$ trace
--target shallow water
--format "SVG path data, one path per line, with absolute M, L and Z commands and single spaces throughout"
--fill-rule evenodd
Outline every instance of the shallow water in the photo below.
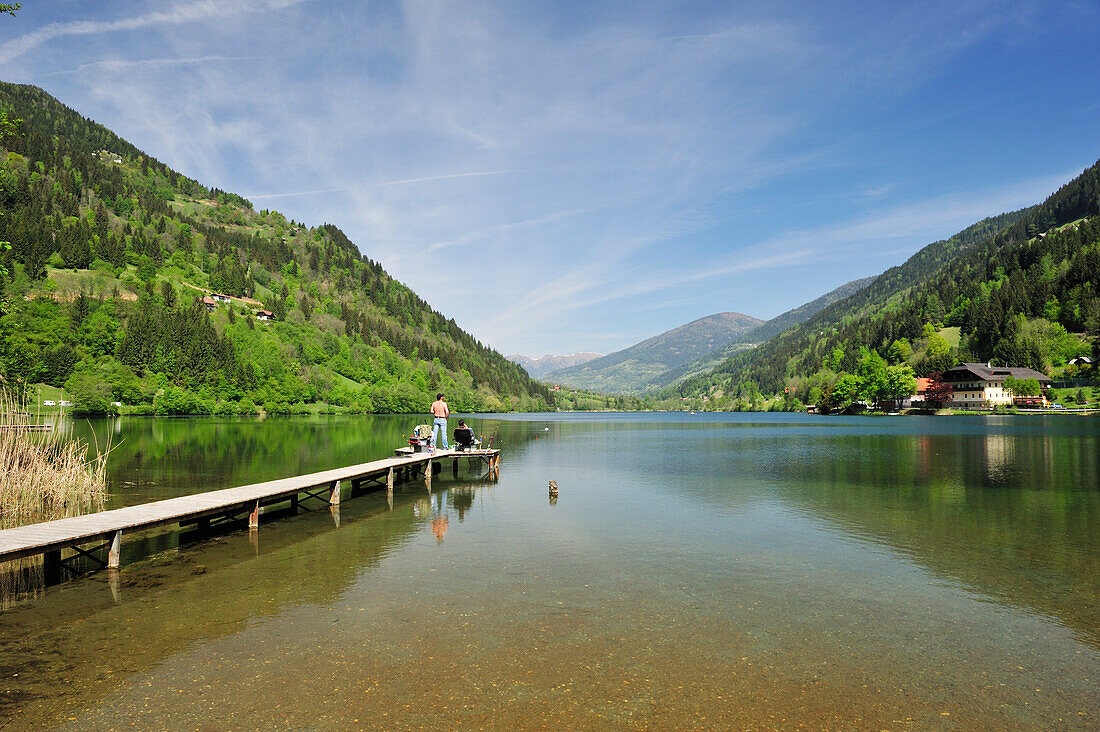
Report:
M 970 729 L 1096 729 L 1100 715 L 1100 421 L 1067 417 L 829 418 L 814 415 L 651 415 L 537 415 L 476 419 L 473 427 L 504 450 L 499 480 L 468 476 L 400 487 L 391 510 L 383 492 L 345 501 L 336 517 L 326 508 L 179 548 L 174 533 L 124 543 L 124 566 L 114 587 L 104 572 L 29 597 L 0 615 L 0 728 L 145 729 L 519 728 Z M 386 455 L 416 419 L 369 417 L 251 421 L 133 419 L 71 426 L 78 434 L 115 432 L 111 468 L 117 506 L 347 464 Z M 546 493 L 551 477 L 561 486 L 556 503 Z

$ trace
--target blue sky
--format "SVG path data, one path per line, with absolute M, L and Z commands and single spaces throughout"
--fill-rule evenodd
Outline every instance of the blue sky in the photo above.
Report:
M 336 223 L 367 254 L 474 335 L 505 353 L 611 352 L 699 317 L 729 309 L 767 319 L 857 277 L 875 274 L 983 217 L 1037 202 L 1100 157 L 1100 5 L 1096 2 L 582 2 L 326 2 L 322 0 L 28 1 L 15 19 L 0 17 L 0 79 L 37 85 L 178 170 L 309 224 Z

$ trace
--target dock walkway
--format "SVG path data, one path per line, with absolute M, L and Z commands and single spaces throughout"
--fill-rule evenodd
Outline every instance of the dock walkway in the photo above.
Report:
M 61 549 L 72 549 L 79 556 L 91 557 L 109 568 L 118 568 L 122 534 L 171 524 L 209 526 L 212 520 L 223 519 L 233 521 L 238 514 L 247 513 L 249 528 L 258 526 L 263 506 L 289 501 L 296 510 L 301 495 L 325 500 L 332 505 L 339 505 L 343 486 L 385 485 L 391 494 L 395 483 L 423 474 L 429 486 L 434 469 L 428 467 L 437 461 L 450 458 L 456 474 L 459 459 L 484 462 L 491 471 L 499 468 L 499 449 L 465 451 L 443 450 L 386 458 L 356 465 L 247 485 L 174 498 L 68 518 L 0 530 L 0 562 L 41 554 L 45 556 L 47 575 L 59 573 L 62 562 Z M 108 548 L 107 562 L 100 561 L 93 553 Z M 106 542 L 91 548 L 80 547 L 93 542 Z

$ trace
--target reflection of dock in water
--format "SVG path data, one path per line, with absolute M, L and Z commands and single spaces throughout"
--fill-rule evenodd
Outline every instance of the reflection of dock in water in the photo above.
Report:
M 119 567 L 122 535 L 173 524 L 183 527 L 196 527 L 204 533 L 215 528 L 248 526 L 249 530 L 258 528 L 262 514 L 278 517 L 295 514 L 304 501 L 315 500 L 338 508 L 342 496 L 386 488 L 391 503 L 395 485 L 422 478 L 430 492 L 433 475 L 439 476 L 444 461 L 451 460 L 453 476 L 458 478 L 460 461 L 467 461 L 467 473 L 487 471 L 491 479 L 499 475 L 500 450 L 494 449 L 463 451 L 439 450 L 429 453 L 402 453 L 398 456 L 347 467 L 170 499 L 8 529 L 0 531 L 0 563 L 42 554 L 45 582 L 52 585 L 62 579 L 62 569 L 74 574 L 80 572 L 74 565 L 85 559 L 100 567 L 115 568 Z

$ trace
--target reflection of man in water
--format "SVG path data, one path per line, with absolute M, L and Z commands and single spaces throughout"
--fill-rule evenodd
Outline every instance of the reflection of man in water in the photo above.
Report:
M 430 523 L 431 529 L 437 540 L 437 542 L 441 542 L 448 528 L 449 520 L 444 505 L 444 492 L 441 491 L 434 496 L 434 507 L 431 507 L 431 502 L 429 502 L 432 512 L 432 517 Z
M 431 528 L 433 533 L 438 541 L 442 541 L 447 530 L 449 522 L 448 517 L 444 514 L 440 514 L 432 518 L 431 523 Z

